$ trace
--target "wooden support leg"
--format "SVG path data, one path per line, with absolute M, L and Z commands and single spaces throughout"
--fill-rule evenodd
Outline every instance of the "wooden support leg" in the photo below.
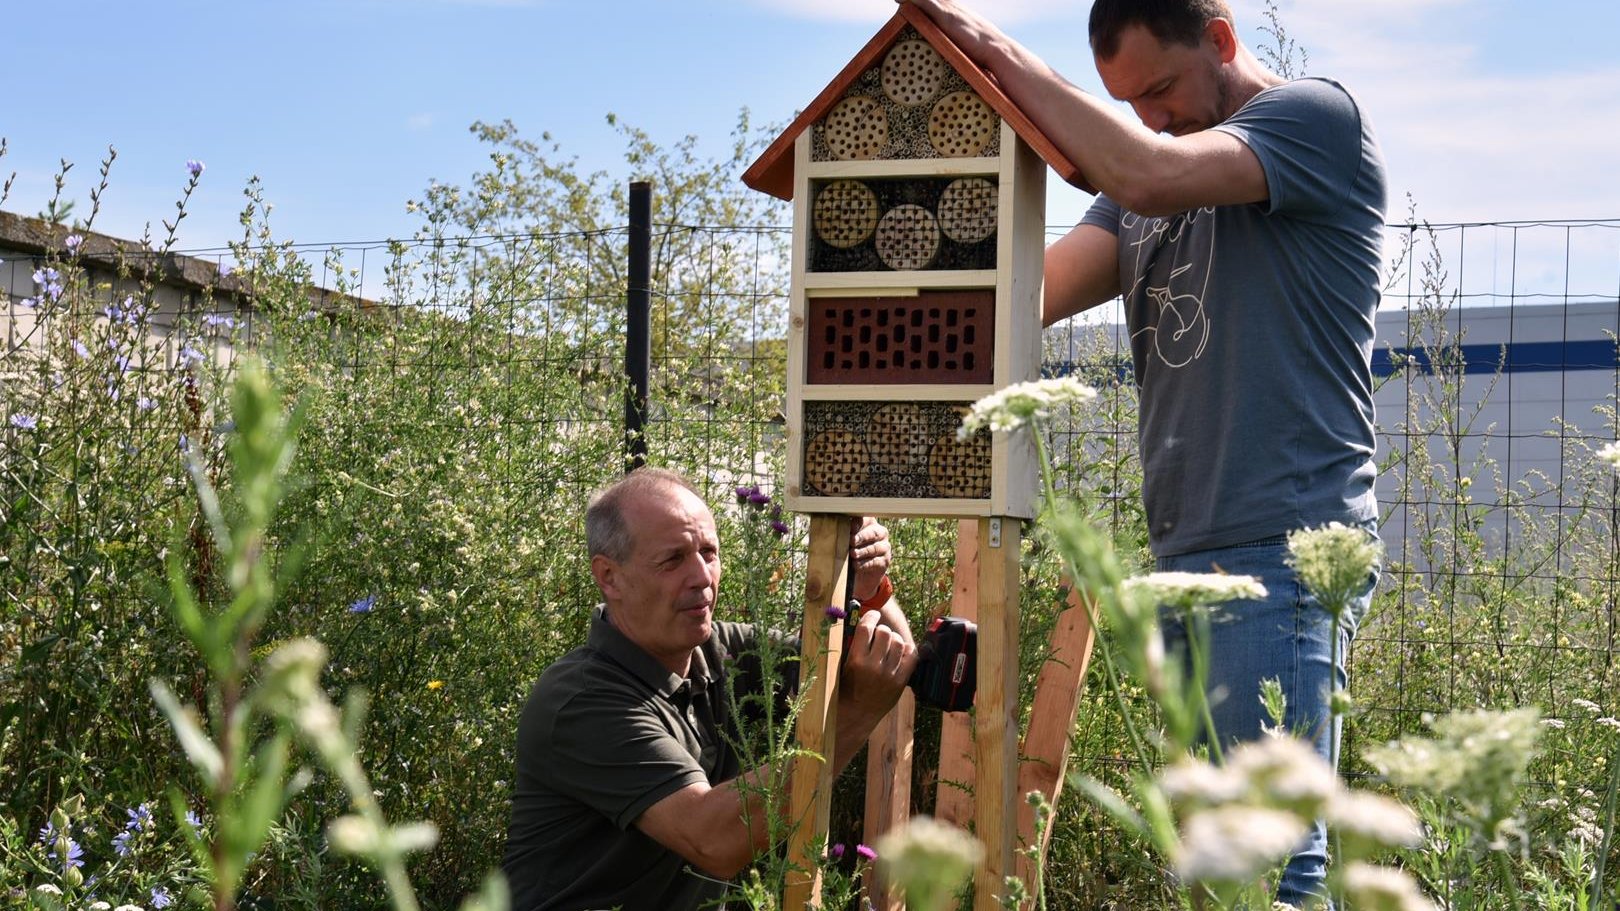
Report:
M 966 713 L 944 713 L 942 722 L 935 806 L 935 818 L 963 829 L 970 829 L 974 814 L 975 762 L 971 716 Z M 950 614 L 978 622 L 978 519 L 959 520 Z
M 1070 742 L 1081 690 L 1092 653 L 1094 634 L 1091 609 L 1095 606 L 1076 588 L 1070 585 L 1066 608 L 1059 616 L 1053 630 L 1050 651 L 1038 675 L 1030 720 L 1022 745 L 1017 792 L 1019 845 L 1026 848 L 1036 843 L 1034 810 L 1025 798 L 1031 791 L 1040 791 L 1055 809 L 1063 785 Z M 1028 857 L 1019 854 L 1018 873 L 1034 892 L 1035 870 Z M 1038 847 L 1043 859 L 1052 832 L 1049 824 Z
M 979 567 L 978 680 L 974 711 L 977 770 L 975 797 L 977 834 L 986 851 L 985 862 L 976 875 L 974 911 L 999 911 L 1006 876 L 1013 873 L 1018 767 L 1018 687 L 1020 555 L 1021 521 L 1013 518 L 979 519 Z
M 828 621 L 825 609 L 830 605 L 843 606 L 848 568 L 849 519 L 843 515 L 812 515 L 801 638 L 801 680 L 809 686 L 805 704 L 796 724 L 799 746 L 828 759 L 820 762 L 807 758 L 795 759 L 791 776 L 789 858 L 793 868 L 788 872 L 783 908 L 798 909 L 821 904 L 821 855 L 811 847 L 824 840 L 828 828 L 832 779 L 830 761 L 836 738 L 836 705 L 843 638 L 843 621 Z
M 910 810 L 915 704 L 915 696 L 909 688 L 902 692 L 900 700 L 874 731 L 868 740 L 863 841 L 869 845 L 908 819 Z M 890 894 L 874 869 L 862 880 L 872 907 L 878 911 L 903 911 L 903 902 Z

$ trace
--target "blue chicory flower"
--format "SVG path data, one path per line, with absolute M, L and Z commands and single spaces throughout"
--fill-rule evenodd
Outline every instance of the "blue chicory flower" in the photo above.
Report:
M 30 309 L 37 308 L 38 304 L 38 299 L 30 297 L 21 299 L 19 302 L 22 306 Z
M 157 407 L 156 401 L 146 396 L 140 396 L 137 401 L 137 408 L 141 411 L 151 411 Z
M 77 252 L 83 241 L 83 237 L 78 234 L 70 234 L 64 240 L 64 245 L 69 252 Z
M 160 886 L 154 888 L 150 894 L 150 902 L 153 907 L 159 909 L 165 908 L 173 904 L 173 898 L 167 889 Z
M 91 355 L 88 349 L 82 342 L 77 339 L 72 339 L 71 344 L 74 350 L 81 359 L 86 359 Z
M 112 838 L 112 846 L 118 857 L 127 857 L 131 851 L 129 843 L 136 833 L 127 828 L 119 833 Z
M 37 418 L 31 415 L 20 413 L 15 413 L 10 416 L 10 424 L 17 429 L 31 431 L 37 429 Z
M 199 178 L 205 169 L 205 164 L 199 160 L 191 159 L 186 161 L 186 168 L 190 175 L 194 179 Z
M 195 833 L 200 833 L 202 826 L 202 821 L 193 810 L 187 810 L 184 818 L 186 823 L 190 826 Z
M 376 594 L 370 594 L 351 603 L 348 608 L 349 612 L 358 614 L 369 613 L 375 606 L 377 599 Z

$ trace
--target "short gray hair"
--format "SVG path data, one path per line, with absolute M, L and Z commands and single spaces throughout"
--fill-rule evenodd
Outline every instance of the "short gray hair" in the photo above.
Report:
M 596 492 L 590 499 L 585 518 L 588 555 L 593 557 L 600 554 L 620 563 L 628 558 L 633 547 L 633 536 L 624 519 L 624 505 L 635 498 L 674 488 L 685 489 L 702 499 L 690 481 L 678 471 L 664 468 L 643 467 L 632 472 L 620 480 Z

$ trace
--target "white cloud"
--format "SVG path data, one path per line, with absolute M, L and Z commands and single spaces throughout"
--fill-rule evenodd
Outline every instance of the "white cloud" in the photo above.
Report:
M 1285 30 L 1310 53 L 1309 72 L 1338 78 L 1359 97 L 1378 131 L 1389 169 L 1393 217 L 1404 217 L 1404 192 L 1415 194 L 1419 217 L 1446 222 L 1615 217 L 1620 211 L 1620 183 L 1609 179 L 1620 159 L 1613 150 L 1620 146 L 1620 69 L 1608 60 L 1571 56 L 1532 67 L 1519 58 L 1511 75 L 1494 69 L 1487 53 L 1461 36 L 1493 29 L 1506 34 L 1548 27 L 1529 18 L 1549 15 L 1529 4 L 1483 6 L 1463 0 L 1363 0 L 1351 5 L 1338 0 L 1285 0 L 1279 13 Z M 1251 47 L 1266 40 L 1247 26 L 1263 24 L 1259 3 L 1243 0 L 1236 9 Z M 1455 28 L 1459 15 L 1474 16 L 1472 32 Z
M 889 19 L 895 12 L 893 0 L 748 0 L 750 4 L 798 18 L 879 24 Z M 994 0 L 981 0 L 977 4 L 969 3 L 971 7 L 992 17 L 998 25 L 1007 26 L 1042 20 L 1084 18 L 1090 6 L 1082 0 Z

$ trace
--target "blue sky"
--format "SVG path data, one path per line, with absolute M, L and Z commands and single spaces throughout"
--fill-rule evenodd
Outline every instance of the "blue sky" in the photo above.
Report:
M 409 235 L 417 223 L 403 205 L 431 181 L 464 182 L 487 153 L 465 129 L 475 120 L 512 119 L 530 139 L 547 131 L 584 165 L 628 181 L 617 136 L 603 121 L 610 110 L 667 143 L 693 132 L 718 156 L 743 106 L 760 122 L 784 122 L 825 84 L 893 10 L 887 0 L 151 0 L 81 0 L 70 7 L 23 2 L 8 9 L 10 115 L 1 131 L 11 147 L 0 172 L 18 172 L 6 209 L 32 214 L 43 208 L 60 158 L 75 162 L 66 192 L 84 214 L 97 163 L 110 143 L 120 152 L 96 227 L 130 237 L 171 214 L 191 158 L 209 166 L 180 236 L 183 249 L 212 248 L 236 237 L 242 187 L 252 174 L 262 177 L 278 234 L 302 243 L 338 244 Z M 1395 199 L 1412 192 L 1422 217 L 1437 222 L 1620 217 L 1620 63 L 1611 46 L 1620 29 L 1620 4 L 1598 0 L 1278 0 L 1283 21 L 1310 53 L 1310 72 L 1338 77 L 1362 97 L 1384 142 Z M 977 5 L 1084 88 L 1099 89 L 1084 39 L 1086 0 L 981 0 Z M 1048 222 L 1072 222 L 1087 198 L 1059 186 L 1049 195 Z M 1240 34 L 1258 44 L 1260 0 L 1235 0 Z

